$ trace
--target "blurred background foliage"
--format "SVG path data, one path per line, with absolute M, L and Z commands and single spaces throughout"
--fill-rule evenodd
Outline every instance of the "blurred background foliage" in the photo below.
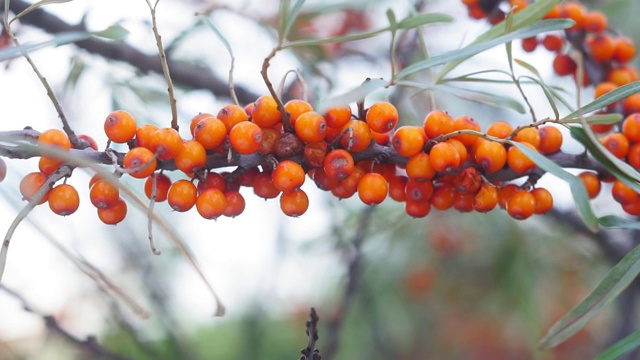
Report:
M 0 359 L 82 359 L 86 358 L 171 359 L 296 359 L 307 342 L 305 326 L 311 306 L 320 314 L 318 347 L 324 359 L 589 359 L 636 327 L 637 283 L 614 304 L 569 340 L 550 351 L 537 351 L 537 342 L 550 326 L 583 298 L 619 259 L 604 246 L 603 235 L 587 234 L 561 211 L 517 223 L 499 209 L 488 214 L 463 214 L 453 211 L 433 212 L 425 219 L 408 219 L 400 205 L 387 201 L 370 212 L 354 201 L 338 201 L 327 194 L 315 194 L 325 215 L 301 240 L 287 230 L 295 218 L 279 224 L 275 264 L 291 256 L 306 259 L 330 256 L 334 261 L 305 268 L 310 274 L 326 272 L 325 281 L 309 285 L 312 293 L 286 300 L 267 293 L 253 292 L 243 301 L 244 307 L 226 318 L 194 321 L 180 317 L 181 277 L 186 262 L 176 252 L 166 248 L 162 256 L 149 258 L 142 228 L 123 223 L 109 235 L 114 239 L 110 251 L 118 263 L 108 274 L 119 279 L 119 285 L 143 297 L 153 317 L 141 321 L 127 305 L 105 294 L 105 289 L 85 288 L 74 292 L 71 303 L 93 308 L 102 325 L 93 331 L 100 346 L 111 353 L 96 354 L 84 333 L 76 334 L 78 342 L 42 327 L 24 339 L 0 339 Z M 355 84 L 342 82 L 345 73 L 374 77 L 388 75 L 388 38 L 383 36 L 371 40 L 296 48 L 283 55 L 285 66 L 294 64 L 306 79 L 312 98 L 343 92 Z M 392 6 L 400 15 L 415 6 L 424 12 L 441 11 L 456 17 L 457 27 L 469 27 L 466 37 L 489 26 L 466 18 L 463 7 L 455 0 L 412 2 L 312 2 L 294 26 L 291 38 L 328 37 L 363 31 L 385 24 L 384 10 Z M 103 80 L 112 91 L 110 100 L 113 108 L 146 107 L 150 122 L 168 112 L 162 80 L 119 65 L 111 72 L 127 74 Z M 277 1 L 265 1 L 260 12 L 248 12 L 210 0 L 192 0 L 183 5 L 191 10 L 211 9 L 234 19 L 241 18 L 272 35 L 277 22 Z M 587 1 L 589 7 L 604 10 L 616 28 L 640 41 L 639 2 L 632 0 Z M 472 112 L 485 119 L 526 119 L 512 111 L 444 95 L 435 97 L 438 106 Z M 420 123 L 426 111 L 426 95 L 397 90 L 371 95 L 399 100 L 407 123 Z M 191 26 L 167 36 L 170 49 L 188 48 L 205 36 L 211 44 L 212 32 L 203 33 L 195 17 Z M 64 94 L 73 94 L 73 86 L 87 67 L 104 67 L 105 63 L 91 64 L 97 59 L 77 56 L 70 67 Z M 264 92 L 257 70 L 248 77 L 239 73 L 237 84 L 259 93 Z M 425 34 L 432 53 L 440 53 L 443 41 L 458 47 L 462 39 L 430 39 L 428 30 Z M 178 95 L 187 103 L 203 98 L 201 93 L 180 88 Z M 235 50 L 238 62 L 247 57 L 263 58 L 267 52 Z M 298 97 L 302 93 L 298 83 L 289 80 L 285 97 Z M 637 243 L 636 233 L 610 232 L 615 239 Z M 415 33 L 408 33 L 400 43 L 399 52 L 415 44 Z M 216 63 L 229 61 L 221 45 L 215 45 Z M 75 308 L 63 305 L 55 317 L 60 321 Z M 188 60 L 207 64 L 211 49 L 203 49 L 204 56 Z M 223 79 L 229 66 L 211 66 Z M 436 30 L 440 37 L 449 31 L 447 27 Z M 226 31 L 232 46 L 237 46 L 230 31 Z M 551 59 L 540 55 L 541 67 Z M 237 278 L 237 286 L 242 287 L 245 279 Z M 172 222 L 179 229 L 181 221 Z M 406 55 L 422 56 L 410 51 Z

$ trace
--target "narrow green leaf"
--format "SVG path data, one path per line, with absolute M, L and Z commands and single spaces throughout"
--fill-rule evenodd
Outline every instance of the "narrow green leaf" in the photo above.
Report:
M 341 95 L 330 98 L 323 101 L 318 105 L 318 111 L 321 112 L 332 106 L 353 103 L 362 100 L 370 93 L 381 88 L 389 85 L 388 81 L 381 79 L 367 79 L 363 84 Z
M 456 60 L 466 59 L 479 53 L 494 47 L 516 39 L 529 37 L 546 32 L 560 30 L 571 26 L 575 23 L 571 20 L 561 19 L 552 19 L 538 22 L 526 27 L 485 42 L 477 43 L 473 43 L 463 48 L 447 52 L 413 64 L 398 72 L 396 76 L 399 79 L 409 76 L 437 65 Z
M 293 25 L 299 14 L 303 4 L 304 4 L 305 0 L 297 0 L 290 12 L 287 13 L 286 22 L 284 29 L 280 36 L 283 42 L 287 37 Z
M 609 228 L 620 229 L 636 230 L 640 230 L 640 221 L 628 219 L 612 215 L 608 215 L 599 218 L 598 221 L 601 226 Z
M 612 113 L 608 114 L 595 114 L 583 117 L 588 124 L 593 124 L 610 125 L 619 123 L 623 118 L 622 114 L 616 113 Z M 568 124 L 581 124 L 581 118 L 566 118 L 559 123 Z
M 390 30 L 393 31 L 397 30 L 397 22 L 395 14 L 391 8 L 390 8 L 386 11 L 386 15 L 390 25 Z
M 26 15 L 36 9 L 42 6 L 50 4 L 61 3 L 65 3 L 73 1 L 74 0 L 42 0 L 38 2 L 31 5 L 11 19 L 10 23 Z
M 620 293 L 637 277 L 640 272 L 640 246 L 637 246 L 624 257 L 617 265 L 613 267 L 605 277 L 586 298 L 552 326 L 538 345 L 542 348 L 550 348 L 560 344 L 585 326 L 588 321 L 596 315 L 607 305 L 617 298 Z
M 98 37 L 116 41 L 120 41 L 127 37 L 130 32 L 119 24 L 115 24 L 110 26 L 106 29 L 101 31 L 93 32 L 93 35 Z
M 596 232 L 598 229 L 598 223 L 590 201 L 589 196 L 583 183 L 580 178 L 568 172 L 548 158 L 538 152 L 534 151 L 520 143 L 513 141 L 508 142 L 518 148 L 539 167 L 549 173 L 567 182 L 569 185 L 579 213 L 584 223 L 591 231 Z
M 92 36 L 92 34 L 88 32 L 68 32 L 66 33 L 61 33 L 48 40 L 35 43 L 28 43 L 17 46 L 10 47 L 0 50 L 0 61 L 16 58 L 28 53 L 48 47 L 53 47 L 84 40 Z
M 202 21 L 206 24 L 209 29 L 214 32 L 214 33 L 223 44 L 227 51 L 231 57 L 232 58 L 234 58 L 234 56 L 232 48 L 230 44 L 226 38 L 213 23 L 210 18 L 209 18 L 205 16 L 201 16 Z
M 544 82 L 540 79 L 534 78 L 530 76 L 522 76 L 517 79 L 523 78 L 528 79 L 538 84 L 543 92 L 551 108 L 554 113 L 554 119 L 559 119 L 560 115 L 557 105 L 554 99 L 553 93 Z
M 567 118 L 577 118 L 583 115 L 600 109 L 618 100 L 623 99 L 635 93 L 640 92 L 640 81 L 636 81 L 631 83 L 621 86 L 599 97 L 590 103 L 567 115 L 563 120 Z
M 397 29 L 411 29 L 416 28 L 420 26 L 429 24 L 434 23 L 447 23 L 451 22 L 455 19 L 448 15 L 440 13 L 425 13 L 421 14 L 417 14 L 409 16 L 400 21 L 397 25 Z
M 278 15 L 279 22 L 278 27 L 278 32 L 279 42 L 281 43 L 285 40 L 284 35 L 288 17 L 290 10 L 290 0 L 281 0 L 280 3 Z
M 632 333 L 608 348 L 601 353 L 596 357 L 596 360 L 615 360 L 620 358 L 625 354 L 630 352 L 640 347 L 640 330 L 636 330 L 636 331 Z

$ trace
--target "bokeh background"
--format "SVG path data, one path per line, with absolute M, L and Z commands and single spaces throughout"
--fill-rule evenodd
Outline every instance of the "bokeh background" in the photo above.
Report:
M 637 327 L 638 286 L 632 285 L 617 302 L 568 341 L 551 351 L 538 351 L 536 344 L 551 324 L 578 303 L 639 238 L 627 231 L 586 232 L 577 218 L 566 184 L 547 175 L 541 182 L 555 195 L 556 209 L 549 215 L 516 222 L 500 209 L 484 215 L 433 211 L 425 220 L 406 217 L 402 205 L 389 200 L 371 210 L 355 199 L 339 200 L 315 188 L 310 179 L 304 186 L 312 205 L 299 219 L 282 216 L 277 200 L 259 200 L 248 187 L 241 190 L 247 201 L 245 213 L 234 219 L 203 220 L 195 212 L 175 213 L 162 203 L 154 209 L 182 237 L 227 309 L 225 317 L 213 317 L 216 305 L 209 290 L 186 259 L 157 227 L 154 234 L 162 255 L 156 256 L 149 251 L 146 214 L 132 207 L 125 221 L 114 227 L 101 224 L 87 198 L 91 171 L 76 170 L 69 180 L 82 194 L 78 213 L 61 219 L 42 206 L 35 209 L 14 234 L 0 293 L 0 359 L 296 359 L 307 343 L 305 324 L 312 306 L 320 316 L 318 347 L 324 359 L 587 359 Z M 207 70 L 225 86 L 231 59 L 220 40 L 194 13 L 204 13 L 229 42 L 235 55 L 234 84 L 248 99 L 268 92 L 259 74 L 264 58 L 276 43 L 279 1 L 161 0 L 157 12 L 158 26 L 170 59 Z M 101 128 L 106 114 L 115 109 L 127 109 L 142 123 L 169 125 L 170 113 L 163 76 L 130 63 L 95 54 L 70 44 L 32 53 L 35 62 L 53 86 L 75 131 L 93 136 L 103 149 L 107 140 Z M 307 1 L 291 37 L 328 37 L 387 26 L 387 8 L 402 18 L 414 12 L 443 12 L 455 18 L 452 24 L 426 26 L 421 33 L 431 55 L 461 48 L 490 26 L 486 22 L 470 20 L 460 1 Z M 273 59 L 269 74 L 276 85 L 293 68 L 303 75 L 312 102 L 344 93 L 367 78 L 390 77 L 388 33 L 372 39 L 284 51 Z M 518 126 L 531 120 L 527 115 L 488 102 L 474 91 L 481 90 L 512 98 L 516 92 L 513 85 L 453 83 L 465 96 L 394 88 L 375 91 L 366 102 L 389 98 L 398 106 L 403 124 L 422 124 L 433 95 L 437 106 L 457 116 L 469 113 L 485 127 L 492 121 L 506 120 Z M 31 126 L 38 130 L 62 127 L 42 86 L 23 58 L 0 63 L 0 132 Z M 157 54 L 148 7 L 144 0 L 74 1 L 42 8 L 71 26 L 81 24 L 94 32 L 117 23 L 131 32 L 123 42 L 149 55 Z M 176 82 L 180 126 L 187 130 L 190 118 L 200 112 L 216 112 L 231 101 L 224 89 L 216 92 Z M 37 168 L 37 160 L 8 160 L 8 177 L 0 186 L 0 229 L 7 229 L 24 203 L 16 189 L 21 177 Z M 631 36 L 640 32 L 636 18 L 640 5 L 632 0 L 584 2 L 605 12 L 616 29 Z M 550 82 L 565 89 L 567 98 L 576 101 L 572 81 L 553 77 L 550 54 L 543 50 L 525 55 L 515 43 L 514 54 L 535 65 Z M 454 73 L 460 75 L 480 70 L 508 68 L 503 46 L 472 58 Z M 424 55 L 416 31 L 399 34 L 398 58 L 410 62 Z M 44 23 L 31 24 L 26 20 L 12 26 L 22 43 L 50 38 Z M 524 88 L 541 118 L 553 114 L 538 88 Z M 598 215 L 620 214 L 605 188 L 594 202 Z M 284 83 L 285 98 L 301 97 L 301 86 L 290 74 Z M 123 182 L 143 197 L 142 182 L 124 177 Z M 568 140 L 565 151 L 581 151 Z

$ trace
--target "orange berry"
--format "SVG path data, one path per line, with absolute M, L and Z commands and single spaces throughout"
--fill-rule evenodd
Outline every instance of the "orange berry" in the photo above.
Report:
M 410 179 L 421 181 L 430 180 L 434 177 L 436 172 L 431 163 L 429 154 L 421 152 L 410 157 L 405 167 L 407 175 Z
M 226 127 L 222 121 L 213 117 L 201 119 L 194 129 L 194 136 L 195 140 L 202 144 L 206 150 L 213 150 L 222 144 L 226 138 L 227 132 Z
M 136 132 L 135 138 L 137 147 L 145 147 L 151 149 L 151 139 L 154 133 L 159 129 L 158 126 L 151 124 L 145 124 L 138 128 Z
M 68 184 L 60 184 L 51 189 L 48 200 L 50 209 L 56 214 L 63 216 L 72 215 L 78 208 L 80 199 L 77 190 L 72 186 Z
M 627 114 L 631 114 L 636 112 L 640 112 L 640 93 L 636 93 L 629 96 L 623 100 L 623 105 L 624 113 Z
M 613 124 L 590 124 L 591 129 L 595 132 L 593 133 L 602 134 L 607 133 L 611 131 L 613 128 Z
M 388 182 L 381 174 L 375 173 L 368 173 L 363 175 L 358 182 L 357 188 L 358 196 L 362 202 L 368 205 L 375 205 L 381 203 L 386 198 L 388 191 Z
M 90 189 L 90 200 L 93 205 L 98 209 L 102 208 L 106 208 L 114 206 L 117 202 L 119 198 L 119 188 L 106 180 L 99 180 L 93 184 Z
M 429 154 L 432 167 L 435 171 L 443 173 L 447 173 L 452 171 L 456 169 L 460 166 L 460 155 L 458 151 L 455 146 L 449 143 L 445 142 L 440 142 L 432 147 Z
M 600 193 L 601 187 L 601 182 L 596 173 L 590 172 L 583 172 L 578 175 L 585 187 L 590 198 L 592 199 L 596 197 Z
M 614 199 L 621 204 L 624 204 L 636 202 L 640 200 L 640 195 L 634 190 L 630 187 L 625 184 L 621 181 L 616 179 L 613 184 L 612 189 L 612 195 Z
M 601 63 L 606 62 L 612 59 L 614 55 L 615 51 L 615 46 L 614 41 L 609 35 L 603 34 L 598 34 L 593 37 L 587 38 L 586 43 L 591 55 L 596 62 Z
M 390 143 L 391 139 L 391 134 L 390 132 L 384 133 L 377 133 L 371 130 L 371 134 L 374 141 L 379 145 L 387 145 Z
M 528 0 L 509 0 L 510 7 L 514 9 L 514 13 L 516 13 L 526 8 L 529 4 Z
M 564 38 L 557 34 L 547 34 L 542 41 L 543 46 L 548 50 L 553 52 L 557 52 L 561 50 L 564 44 Z
M 156 154 L 159 160 L 167 161 L 174 158 L 181 149 L 183 141 L 178 132 L 172 128 L 161 128 L 152 134 L 150 139 L 149 150 Z
M 480 131 L 481 127 L 477 121 L 471 117 L 466 115 L 458 117 L 454 120 L 454 130 L 469 130 Z M 479 137 L 474 135 L 468 134 L 463 135 L 459 135 L 454 137 L 453 138 L 462 142 L 466 146 L 470 146 L 474 145 L 477 140 L 478 142 Z
M 512 194 L 507 201 L 506 208 L 509 215 L 515 219 L 519 220 L 523 220 L 528 218 L 533 215 L 536 208 L 536 200 L 533 194 L 527 191 L 523 190 L 519 190 Z
M 457 192 L 462 193 L 470 193 L 475 194 L 479 190 L 481 186 L 483 181 L 481 176 L 479 172 L 476 168 L 472 167 L 468 167 L 461 170 L 454 176 L 453 183 Z
M 41 172 L 47 176 L 51 175 L 52 174 L 59 169 L 59 168 L 63 163 L 64 162 L 48 157 L 42 156 L 39 160 L 38 167 L 40 171 Z
M 357 184 L 360 179 L 366 172 L 363 168 L 359 166 L 355 166 L 353 173 L 343 180 L 339 182 L 336 186 L 331 189 L 331 193 L 335 196 L 341 199 L 350 197 L 354 195 L 357 191 Z
M 204 119 L 207 118 L 214 117 L 212 114 L 208 113 L 198 113 L 200 114 L 196 115 L 191 119 L 190 124 L 190 134 L 195 137 L 195 129 L 199 122 Z
M 511 146 L 507 152 L 507 164 L 515 173 L 519 174 L 523 174 L 533 170 L 537 165 L 519 149 L 515 146 Z M 534 151 L 538 152 L 531 144 L 527 143 L 520 143 L 523 145 Z
M 223 107 L 218 113 L 216 117 L 223 122 L 227 130 L 227 133 L 229 133 L 233 127 L 237 124 L 241 122 L 248 121 L 248 115 L 243 108 L 234 104 L 230 104 Z
M 187 174 L 193 173 L 203 168 L 206 164 L 207 156 L 205 148 L 196 140 L 190 140 L 183 143 L 181 149 L 175 157 L 174 161 L 177 168 Z
M 167 195 L 167 200 L 170 207 L 174 210 L 180 212 L 185 212 L 191 209 L 195 205 L 197 197 L 197 190 L 195 185 L 191 181 L 184 179 L 180 179 L 173 183 L 169 189 Z
M 235 217 L 239 215 L 244 211 L 245 207 L 245 200 L 241 193 L 237 191 L 228 191 L 224 193 L 226 200 L 227 204 L 222 214 L 227 217 Z
M 615 84 L 610 82 L 603 82 L 596 85 L 596 86 L 594 90 L 594 98 L 597 98 L 619 87 Z M 612 104 L 608 105 L 612 107 Z
M 630 148 L 627 154 L 627 162 L 633 167 L 637 170 L 640 170 L 640 143 L 634 143 Z
M 474 210 L 480 212 L 487 212 L 493 209 L 497 205 L 498 201 L 498 193 L 497 188 L 487 183 L 483 183 L 478 191 L 475 195 L 474 200 Z
M 523 38 L 521 43 L 522 49 L 526 52 L 532 52 L 536 49 L 538 45 L 538 41 L 537 37 L 533 36 L 528 38 Z
M 625 118 L 622 127 L 622 132 L 627 139 L 632 142 L 640 142 L 640 113 L 632 113 Z
M 313 168 L 322 167 L 327 153 L 328 144 L 324 141 L 319 141 L 321 142 L 308 143 L 304 146 L 303 155 L 303 162 Z
M 599 33 L 603 31 L 607 28 L 608 22 L 606 17 L 601 11 L 593 10 L 588 12 L 585 16 L 584 21 L 584 27 L 587 32 L 595 33 Z
M 98 146 L 96 141 L 91 136 L 84 134 L 80 134 L 77 139 L 86 141 L 90 148 L 97 151 L 98 150 Z
M 425 133 L 428 138 L 432 139 L 438 136 L 443 135 L 450 133 L 454 131 L 454 121 L 452 117 L 446 112 L 442 110 L 432 110 L 425 118 L 423 124 L 423 128 Z
M 323 163 L 323 168 L 329 178 L 337 181 L 341 181 L 345 179 L 353 173 L 355 166 L 352 155 L 347 151 L 343 149 L 334 149 L 327 154 Z
M 237 124 L 231 129 L 229 136 L 231 147 L 237 152 L 241 154 L 251 154 L 256 152 L 261 148 L 262 140 L 262 131 L 259 126 L 254 123 L 245 121 Z
M 423 201 L 407 200 L 405 203 L 405 212 L 410 216 L 416 218 L 421 218 L 426 217 L 429 213 L 431 209 L 431 204 L 427 201 Z
M 375 103 L 367 110 L 365 118 L 367 123 L 372 131 L 379 133 L 386 133 L 391 131 L 395 127 L 398 122 L 398 111 L 394 105 L 385 101 L 380 101 Z
M 501 170 L 505 165 L 507 158 L 507 151 L 502 143 L 490 141 L 482 141 L 476 148 L 474 156 L 476 162 L 480 167 L 483 170 L 489 173 Z
M 216 188 L 223 192 L 227 191 L 227 183 L 223 176 L 217 172 L 211 171 L 207 171 L 199 180 L 197 187 L 198 192 L 201 192 L 209 188 Z
M 149 149 L 142 147 L 135 147 L 125 154 L 123 161 L 123 168 L 127 170 L 130 176 L 137 178 L 145 178 L 151 175 L 155 171 L 157 164 L 155 156 Z
M 137 126 L 136 121 L 131 114 L 123 110 L 116 110 L 108 115 L 104 123 L 104 131 L 110 141 L 117 143 L 125 143 L 130 141 L 135 137 Z
M 622 204 L 622 209 L 627 213 L 631 215 L 637 216 L 640 215 L 640 200 L 630 203 Z
M 301 189 L 295 189 L 290 191 L 282 193 L 280 197 L 280 207 L 283 213 L 288 216 L 293 217 L 298 217 L 302 215 L 307 211 L 309 204 L 309 200 L 307 194 Z
M 501 139 L 505 139 L 510 136 L 513 130 L 511 125 L 504 121 L 496 121 L 489 126 L 486 131 L 486 134 L 490 136 L 496 137 Z
M 208 219 L 215 219 L 222 215 L 227 205 L 226 198 L 223 192 L 218 189 L 214 188 L 206 189 L 197 196 L 195 204 L 198 212 L 203 218 Z
M 473 5 L 468 7 L 468 16 L 472 18 L 478 20 L 485 19 L 483 18 L 487 17 L 487 13 L 478 5 Z
M 294 125 L 294 129 L 297 136 L 304 142 L 318 142 L 324 140 L 326 129 L 326 122 L 324 118 L 321 114 L 311 111 L 300 115 Z
M 115 225 L 121 222 L 126 217 L 127 211 L 127 207 L 126 203 L 123 199 L 119 198 L 116 203 L 112 206 L 105 208 L 98 208 L 97 213 L 100 220 L 104 223 L 108 225 Z
M 533 127 L 525 127 L 518 131 L 512 138 L 512 140 L 523 143 L 527 143 L 532 144 L 534 148 L 538 148 L 540 144 L 540 135 L 537 129 Z
M 446 210 L 452 207 L 454 202 L 456 198 L 457 193 L 453 185 L 449 184 L 440 184 L 435 187 L 430 200 L 432 206 L 439 210 Z
M 456 193 L 453 204 L 453 208 L 458 211 L 463 213 L 470 212 L 474 210 L 475 199 L 475 195 L 472 193 L 461 193 L 456 191 Z
M 274 198 L 278 196 L 281 192 L 278 188 L 276 188 L 272 180 L 272 172 L 261 172 L 256 175 L 254 179 L 253 188 L 255 194 L 259 197 L 266 199 Z
M 638 80 L 638 74 L 635 68 L 628 65 L 623 65 L 619 67 L 608 72 L 607 77 L 607 81 L 613 83 L 618 86 L 626 85 L 627 84 Z
M 251 121 L 262 128 L 272 127 L 277 124 L 281 121 L 282 115 L 277 107 L 277 103 L 273 97 L 268 95 L 265 95 L 260 97 L 254 102 L 254 106 L 251 112 Z
M 280 162 L 279 162 L 272 172 L 272 180 L 275 187 L 279 190 L 285 192 L 298 188 L 305 182 L 305 172 L 301 165 L 291 160 L 285 160 Z
M 37 145 L 40 146 L 45 146 L 54 147 L 63 151 L 67 151 L 71 148 L 71 144 L 69 139 L 66 134 L 62 131 L 57 129 L 50 129 L 43 132 L 38 138 Z M 50 156 L 54 158 L 54 156 Z
M 576 24 L 566 30 L 572 30 L 583 29 L 585 21 L 586 11 L 585 7 L 581 4 L 574 2 L 565 2 L 560 8 L 561 17 L 572 19 Z
M 352 112 L 350 106 L 347 105 L 343 106 L 336 106 L 328 108 L 325 112 L 325 118 L 327 126 L 335 128 L 342 128 L 347 122 L 351 120 Z
M 369 147 L 372 141 L 371 130 L 366 122 L 358 120 L 350 120 L 343 126 L 342 130 L 344 133 L 339 141 L 342 147 L 352 152 L 359 152 Z
M 560 76 L 565 76 L 570 75 L 575 73 L 577 69 L 577 65 L 575 61 L 567 54 L 556 54 L 553 61 L 553 68 L 556 73 Z
M 327 191 L 331 190 L 333 187 L 337 186 L 338 182 L 337 180 L 330 178 L 322 167 L 321 167 L 310 170 L 308 174 L 313 177 L 312 178 L 319 190 Z
M 412 126 L 402 126 L 397 128 L 392 138 L 391 142 L 393 147 L 400 155 L 408 157 L 415 155 L 423 150 L 425 141 L 424 131 Z
M 536 205 L 535 207 L 534 214 L 543 214 L 551 210 L 553 206 L 553 198 L 551 194 L 547 189 L 543 188 L 534 188 L 530 193 L 534 196 Z
M 416 201 L 428 201 L 431 197 L 433 193 L 433 183 L 430 181 L 418 181 L 409 179 L 405 186 L 405 192 L 407 201 L 411 200 Z
M 538 147 L 538 151 L 543 154 L 551 154 L 555 153 L 560 150 L 562 144 L 563 138 L 562 134 L 558 128 L 553 126 L 541 126 L 537 131 L 539 134 L 540 142 Z
M 154 173 L 149 176 L 145 181 L 144 188 L 145 194 L 150 200 L 154 194 L 153 184 L 155 178 L 155 202 L 162 202 L 167 200 L 168 191 L 172 184 L 171 179 L 167 175 L 160 173 Z
M 40 172 L 33 172 L 26 175 L 21 181 L 19 185 L 19 189 L 21 194 L 26 201 L 31 201 L 39 190 L 46 185 L 47 181 L 47 176 Z M 42 198 L 38 203 L 38 205 L 43 203 L 47 201 L 50 189 Z
M 548 13 L 544 15 L 543 19 L 555 19 L 563 17 L 562 10 L 560 5 L 555 5 Z
M 277 153 L 277 148 L 278 142 L 282 135 L 281 131 L 273 128 L 265 128 L 261 129 L 262 133 L 262 137 L 260 150 L 259 150 L 262 154 L 266 155 L 270 154 Z
M 306 101 L 299 99 L 293 99 L 289 101 L 284 105 L 285 109 L 289 114 L 291 124 L 294 125 L 300 115 L 306 112 L 313 111 L 313 107 Z
M 636 49 L 631 39 L 624 37 L 619 37 L 614 40 L 614 59 L 620 63 L 624 64 L 630 61 L 635 57 L 636 53 Z
M 512 195 L 519 190 L 518 186 L 514 184 L 508 184 L 498 189 L 498 203 L 501 208 L 506 209 L 507 203 L 507 202 Z
M 390 197 L 395 201 L 402 202 L 406 200 L 406 194 L 405 192 L 406 184 L 408 180 L 407 176 L 401 175 L 395 175 L 388 180 L 388 192 Z
M 604 137 L 602 140 L 601 140 L 604 146 L 615 156 L 622 159 L 627 155 L 630 146 L 629 141 L 625 135 L 621 133 L 612 133 Z

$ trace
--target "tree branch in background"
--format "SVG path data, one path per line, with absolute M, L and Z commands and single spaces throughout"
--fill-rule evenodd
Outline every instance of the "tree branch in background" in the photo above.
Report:
M 134 47 L 123 42 L 112 42 L 95 39 L 90 39 L 75 43 L 76 46 L 96 55 L 109 59 L 125 62 L 144 72 L 152 72 L 162 75 L 163 71 L 161 62 L 156 53 L 151 55 L 142 52 Z M 168 56 L 167 61 L 171 73 L 171 77 L 174 82 L 183 86 L 195 89 L 203 89 L 208 90 L 216 96 L 230 98 L 228 84 L 214 75 L 208 68 L 174 60 Z M 71 25 L 39 7 L 20 19 L 22 23 L 37 27 L 46 32 L 53 34 L 75 31 L 86 31 L 85 25 Z M 246 104 L 253 102 L 259 96 L 246 88 L 235 86 L 236 95 L 241 103 Z M 17 14 L 28 8 L 32 4 L 19 0 L 11 0 L 10 5 L 10 10 Z
M 61 327 L 57 321 L 53 316 L 44 314 L 33 309 L 21 295 L 1 284 L 0 285 L 0 290 L 2 290 L 20 302 L 24 310 L 42 318 L 47 329 L 53 333 L 59 335 L 83 351 L 90 358 L 114 360 L 127 360 L 128 358 L 118 354 L 113 353 L 99 345 L 94 336 L 89 336 L 85 339 L 81 339 L 73 335 Z
M 311 307 L 309 317 L 309 319 L 306 323 L 306 333 L 308 337 L 308 342 L 307 347 L 301 350 L 302 355 L 299 360 L 320 360 L 321 356 L 319 350 L 315 348 L 315 342 L 319 339 L 317 325 L 319 318 L 316 312 L 315 308 Z

